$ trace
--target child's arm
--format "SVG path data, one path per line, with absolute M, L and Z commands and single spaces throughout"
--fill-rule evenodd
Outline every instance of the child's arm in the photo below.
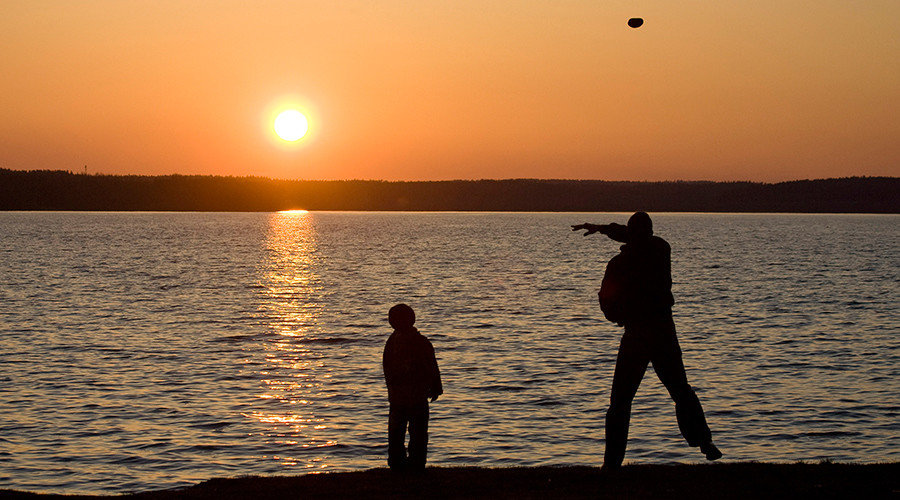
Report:
M 429 350 L 429 364 L 431 375 L 432 385 L 429 396 L 433 403 L 443 392 L 442 383 L 439 368 L 436 359 L 435 351 L 429 340 L 428 344 Z
M 390 337 L 384 348 L 382 360 L 383 374 L 387 385 L 392 387 L 394 380 L 393 380 L 395 372 L 394 365 L 395 363 L 391 355 L 392 347 L 392 342 Z

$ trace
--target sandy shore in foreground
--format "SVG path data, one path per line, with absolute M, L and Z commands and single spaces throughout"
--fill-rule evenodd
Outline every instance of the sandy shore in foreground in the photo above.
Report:
M 210 480 L 185 489 L 148 492 L 114 497 L 43 495 L 0 489 L 1 499 L 70 499 L 131 498 L 143 500 L 184 499 L 208 499 L 212 500 L 249 499 L 421 498 L 425 499 L 440 498 L 542 499 L 553 498 L 751 498 L 758 499 L 781 498 L 900 498 L 900 462 L 896 463 L 860 465 L 823 463 L 815 464 L 796 463 L 792 464 L 739 463 L 699 465 L 630 465 L 611 475 L 603 474 L 595 467 L 481 468 L 475 467 L 429 468 L 424 475 L 409 476 L 394 474 L 384 468 L 355 472 L 316 474 L 288 477 L 248 477 Z

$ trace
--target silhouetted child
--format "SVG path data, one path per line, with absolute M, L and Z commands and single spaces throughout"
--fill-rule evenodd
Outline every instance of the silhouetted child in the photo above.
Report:
M 389 323 L 394 329 L 386 343 L 383 355 L 383 368 L 390 403 L 388 433 L 388 464 L 392 470 L 403 470 L 424 471 L 427 451 L 427 434 L 429 414 L 429 398 L 433 403 L 443 392 L 439 370 L 432 344 L 414 328 L 415 313 L 407 304 L 397 304 L 389 310 Z M 407 426 L 410 434 L 408 454 L 405 445 Z

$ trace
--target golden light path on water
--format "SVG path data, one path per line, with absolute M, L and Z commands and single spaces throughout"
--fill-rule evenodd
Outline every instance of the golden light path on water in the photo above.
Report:
M 322 434 L 328 429 L 323 419 L 315 415 L 313 403 L 330 375 L 324 368 L 322 359 L 304 344 L 303 340 L 317 324 L 322 312 L 321 302 L 314 298 L 321 292 L 322 284 L 313 268 L 316 249 L 316 237 L 311 214 L 304 210 L 292 210 L 271 214 L 269 219 L 266 242 L 268 257 L 261 285 L 264 296 L 263 308 L 268 336 L 263 344 L 266 369 L 260 372 L 263 390 L 256 398 L 273 402 L 273 411 L 256 411 L 248 415 L 266 426 L 265 444 L 303 448 L 335 446 L 337 442 Z M 321 456 L 302 460 L 288 455 L 270 456 L 285 466 L 302 466 L 308 468 L 327 468 Z

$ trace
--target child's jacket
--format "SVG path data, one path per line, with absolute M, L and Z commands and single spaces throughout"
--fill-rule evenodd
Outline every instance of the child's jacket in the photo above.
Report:
M 406 330 L 395 330 L 386 342 L 383 355 L 383 369 L 388 391 L 389 402 L 393 404 L 410 405 L 422 403 L 443 393 L 440 374 L 432 343 L 414 328 Z

